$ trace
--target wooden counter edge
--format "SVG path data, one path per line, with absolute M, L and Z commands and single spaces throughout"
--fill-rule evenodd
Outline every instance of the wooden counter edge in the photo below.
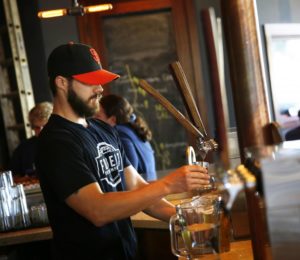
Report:
M 231 242 L 230 247 L 230 251 L 226 252 L 216 255 L 208 254 L 201 257 L 202 260 L 211 260 L 215 259 L 217 255 L 218 257 L 217 259 L 222 260 L 241 260 L 239 259 L 246 260 L 253 260 L 254 258 L 253 259 L 252 245 L 251 240 L 240 240 L 242 241 L 237 241 Z M 184 260 L 187 258 L 183 257 L 179 257 L 178 260 Z
M 0 247 L 5 246 L 18 244 L 30 242 L 37 241 L 52 239 L 52 232 L 51 228 L 49 226 L 45 227 L 40 227 L 21 230 L 16 231 L 6 232 L 0 233 Z
M 40 227 L 21 230 L 15 231 L 4 232 L 0 233 L 0 247 L 36 241 L 52 239 L 53 234 L 51 229 L 48 225 L 47 227 Z M 139 212 L 131 217 L 132 223 L 134 228 L 159 229 L 168 229 L 168 223 L 163 222 L 147 215 L 142 212 Z

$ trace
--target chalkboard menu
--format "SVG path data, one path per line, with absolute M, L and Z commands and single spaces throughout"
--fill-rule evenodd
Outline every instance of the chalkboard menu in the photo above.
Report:
M 121 75 L 121 78 L 111 84 L 110 92 L 126 97 L 133 106 L 137 114 L 146 120 L 153 133 L 153 137 L 152 144 L 155 151 L 157 170 L 163 170 L 177 167 L 185 163 L 185 150 L 187 143 L 187 136 L 184 128 L 151 96 L 138 86 L 135 79 L 144 79 L 154 87 L 174 105 L 179 110 L 184 114 L 184 108 L 182 99 L 169 70 L 169 64 L 177 60 L 176 48 L 172 26 L 171 14 L 169 10 L 165 10 L 157 12 L 131 14 L 105 17 L 103 23 L 105 45 L 108 51 L 108 62 L 109 70 L 113 71 Z

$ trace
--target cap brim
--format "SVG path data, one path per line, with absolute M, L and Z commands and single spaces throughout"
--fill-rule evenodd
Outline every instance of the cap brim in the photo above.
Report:
M 120 77 L 118 74 L 115 74 L 106 70 L 103 69 L 95 71 L 86 73 L 75 75 L 71 76 L 75 79 L 83 83 L 90 85 L 104 85 Z

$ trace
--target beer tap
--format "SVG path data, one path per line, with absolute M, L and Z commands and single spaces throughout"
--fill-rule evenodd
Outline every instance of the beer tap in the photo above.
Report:
M 224 193 L 225 190 L 229 195 L 226 204 L 226 209 L 230 210 L 238 194 L 244 187 L 244 183 L 237 172 L 237 171 L 230 168 L 229 155 L 227 145 L 227 135 L 225 140 L 223 140 L 223 147 L 221 147 L 223 154 L 222 158 L 221 158 L 224 169 L 223 168 L 222 176 L 217 177 L 213 180 L 216 182 L 214 186 L 216 186 L 220 193 Z M 195 102 L 189 85 L 183 70 L 180 63 L 178 61 L 171 64 L 170 63 L 170 67 L 179 90 L 185 103 L 188 113 L 191 119 L 198 128 L 207 136 L 206 131 L 203 124 Z M 202 158 L 205 158 L 206 154 L 211 150 L 215 150 L 215 151 L 219 149 L 219 145 L 212 139 L 204 141 L 203 139 L 197 139 L 197 147 Z M 223 113 L 223 122 L 226 121 L 226 117 Z M 219 126 L 227 128 L 224 122 L 225 126 Z M 221 107 L 223 104 L 220 104 Z M 226 142 L 226 146 L 224 143 Z
M 173 76 L 184 101 L 186 109 L 190 119 L 188 119 L 178 110 L 163 96 L 153 87 L 146 81 L 142 79 L 139 80 L 139 86 L 156 99 L 180 124 L 196 138 L 196 145 L 203 162 L 208 152 L 213 151 L 217 151 L 219 147 L 218 143 L 213 139 L 208 138 L 207 133 L 202 121 L 187 80 L 180 63 L 177 61 L 169 65 Z M 244 183 L 240 177 L 239 173 L 236 170 L 230 169 L 229 157 L 227 151 L 225 151 L 225 156 L 223 156 L 225 168 L 220 176 L 215 178 L 215 182 L 214 184 L 219 192 L 222 193 L 227 192 L 229 196 L 226 202 L 226 209 L 230 210 L 238 194 L 244 187 Z M 190 158 L 188 163 L 192 165 L 192 160 L 196 160 L 193 149 L 188 150 L 185 152 L 190 153 L 187 158 Z

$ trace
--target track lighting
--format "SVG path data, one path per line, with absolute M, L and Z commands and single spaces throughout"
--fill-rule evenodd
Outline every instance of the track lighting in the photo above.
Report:
M 74 16 L 78 15 L 82 16 L 85 14 L 110 10 L 114 7 L 110 3 L 95 5 L 89 6 L 85 6 L 79 5 L 78 1 L 77 0 L 73 0 L 73 5 L 69 8 L 58 9 L 43 11 L 38 12 L 38 17 L 43 19 L 46 18 L 50 18 L 68 15 L 72 15 Z

